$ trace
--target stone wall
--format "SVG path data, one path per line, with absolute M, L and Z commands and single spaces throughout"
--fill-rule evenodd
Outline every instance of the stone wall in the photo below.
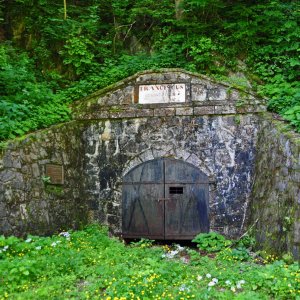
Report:
M 257 118 L 253 115 L 241 115 L 237 121 L 236 116 L 172 117 L 164 117 L 142 118 L 127 120 L 111 120 L 100 122 L 86 129 L 83 136 L 86 142 L 85 173 L 85 196 L 95 214 L 95 218 L 111 225 L 115 233 L 120 233 L 121 219 L 121 207 L 122 177 L 133 167 L 148 160 L 161 157 L 171 157 L 189 162 L 196 166 L 210 178 L 210 215 L 211 229 L 221 232 L 229 236 L 237 236 L 243 231 L 248 207 L 255 153 L 255 144 L 257 128 Z
M 2 150 L 0 158 L 0 226 L 1 234 L 11 235 L 9 234 L 22 235 L 29 232 L 33 234 L 50 234 L 56 231 L 72 227 L 77 228 L 83 223 L 87 223 L 87 211 L 85 199 L 81 197 L 83 160 L 84 155 L 81 135 L 82 125 L 78 123 L 71 122 L 32 134 L 23 139 L 10 143 L 6 150 Z M 45 175 L 45 168 L 47 164 L 55 164 L 63 166 L 64 170 L 64 185 L 54 185 L 48 184 Z
M 253 225 L 259 248 L 264 249 L 274 254 L 291 253 L 296 258 L 300 259 L 300 135 L 292 132 L 283 122 L 276 121 L 269 115 L 265 115 L 261 121 L 261 128 L 258 137 L 255 172 L 254 181 L 253 192 L 251 196 L 251 224 Z
M 151 159 L 167 156 L 183 160 L 193 164 L 206 174 L 210 179 L 209 212 L 211 229 L 233 237 L 240 235 L 244 230 L 248 215 L 257 137 L 260 119 L 259 115 L 265 110 L 264 101 L 251 93 L 234 88 L 224 83 L 216 82 L 206 77 L 179 70 L 164 70 L 159 72 L 147 71 L 138 74 L 92 95 L 73 105 L 74 122 L 64 124 L 30 135 L 21 141 L 12 142 L 1 154 L 0 179 L 0 222 L 1 234 L 23 234 L 27 232 L 45 234 L 69 227 L 77 227 L 91 220 L 110 225 L 111 231 L 115 234 L 121 234 L 122 178 L 132 167 Z M 172 84 L 179 83 L 185 86 L 185 102 L 171 103 L 140 104 L 136 95 L 136 88 L 142 84 Z M 65 177 L 62 185 L 47 182 L 46 169 L 47 164 L 61 165 L 64 170 Z

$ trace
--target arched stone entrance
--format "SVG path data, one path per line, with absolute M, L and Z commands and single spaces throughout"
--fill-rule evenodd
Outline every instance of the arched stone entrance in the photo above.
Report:
M 209 182 L 208 178 L 204 173 L 194 166 L 184 161 L 168 158 L 160 158 L 145 162 L 137 166 L 127 173 L 123 178 L 122 201 L 122 234 L 124 238 L 142 238 L 140 237 L 155 239 L 191 239 L 200 232 L 207 232 L 209 229 L 208 206 L 209 192 Z

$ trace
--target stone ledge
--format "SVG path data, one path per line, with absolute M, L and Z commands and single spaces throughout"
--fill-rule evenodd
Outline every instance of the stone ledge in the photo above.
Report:
M 176 108 L 176 116 L 191 115 L 193 115 L 193 107 L 184 107 L 180 108 Z
M 194 107 L 194 115 L 210 115 L 215 114 L 215 111 L 214 106 L 201 106 L 199 107 Z
M 152 109 L 138 109 L 140 110 L 136 110 L 136 117 L 153 117 L 154 115 L 154 110 Z
M 215 114 L 235 114 L 236 112 L 236 108 L 233 106 L 215 106 L 214 108 Z
M 131 118 L 136 116 L 136 111 L 131 109 L 125 110 L 126 109 L 119 111 L 114 111 L 116 112 L 110 111 L 109 114 L 110 118 Z
M 253 106 L 237 107 L 232 104 L 226 105 L 195 105 L 195 103 L 189 103 L 189 105 L 184 104 L 184 105 L 171 106 L 159 105 L 155 106 L 151 105 L 146 108 L 142 107 L 142 109 L 140 105 L 127 105 L 105 109 L 106 110 L 95 110 L 91 113 L 79 114 L 74 116 L 74 119 L 77 120 L 110 119 L 129 118 L 150 117 L 171 116 L 187 116 L 210 115 L 242 114 L 255 113 L 261 113 L 265 111 L 260 107 Z
M 154 116 L 175 116 L 175 108 L 157 108 L 155 109 L 154 110 Z

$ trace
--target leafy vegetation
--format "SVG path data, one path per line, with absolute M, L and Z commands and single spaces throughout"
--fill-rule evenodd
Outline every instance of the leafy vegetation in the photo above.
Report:
M 209 252 L 218 252 L 225 249 L 227 247 L 231 245 L 231 241 L 225 239 L 222 235 L 215 232 L 212 232 L 208 233 L 200 233 L 191 241 L 196 243 L 198 248 L 204 251 Z
M 222 0 L 176 0 L 177 6 L 170 0 L 155 1 L 145 0 L 111 0 L 68 1 L 65 9 L 61 0 L 37 0 L 1 1 L 0 3 L 0 39 L 2 43 L 0 49 L 0 140 L 11 138 L 70 118 L 67 106 L 71 101 L 78 99 L 98 89 L 144 69 L 168 67 L 181 67 L 231 81 L 231 74 L 245 73 L 258 93 L 269 98 L 269 109 L 282 115 L 296 130 L 300 131 L 299 106 L 300 100 L 299 61 L 299 2 L 291 0 L 274 0 L 258 1 L 240 0 L 236 1 Z
M 2 139 L 14 138 L 15 136 L 22 135 L 26 132 L 46 127 L 54 123 L 65 121 L 69 119 L 69 110 L 65 103 L 58 96 L 54 94 L 48 83 L 38 81 L 32 68 L 32 62 L 25 53 L 19 54 L 11 45 L 0 45 L 1 58 L 0 63 L 0 78 L 3 80 L 0 83 L 0 89 L 2 93 L 0 101 L 0 115 L 1 119 L 0 126 L 0 135 Z
M 71 232 L 64 232 L 51 237 L 28 236 L 26 240 L 22 240 L 15 237 L 0 238 L 0 299 L 123 299 L 230 299 L 234 297 L 238 299 L 298 299 L 300 291 L 300 271 L 299 264 L 295 262 L 288 264 L 280 260 L 274 260 L 264 265 L 255 263 L 255 259 L 251 257 L 244 262 L 229 255 L 231 248 L 218 252 L 214 258 L 202 255 L 196 250 L 177 245 L 169 246 L 158 246 L 152 245 L 152 241 L 146 240 L 127 246 L 115 238 L 111 239 L 107 235 L 107 229 L 91 225 L 81 231 Z

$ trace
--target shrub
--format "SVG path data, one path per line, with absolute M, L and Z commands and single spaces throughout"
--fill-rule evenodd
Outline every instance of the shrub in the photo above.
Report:
M 209 252 L 218 252 L 231 245 L 233 243 L 229 240 L 226 240 L 224 236 L 215 232 L 210 232 L 212 233 L 201 233 L 196 236 L 192 241 L 192 242 L 196 243 L 198 248 L 204 251 Z

